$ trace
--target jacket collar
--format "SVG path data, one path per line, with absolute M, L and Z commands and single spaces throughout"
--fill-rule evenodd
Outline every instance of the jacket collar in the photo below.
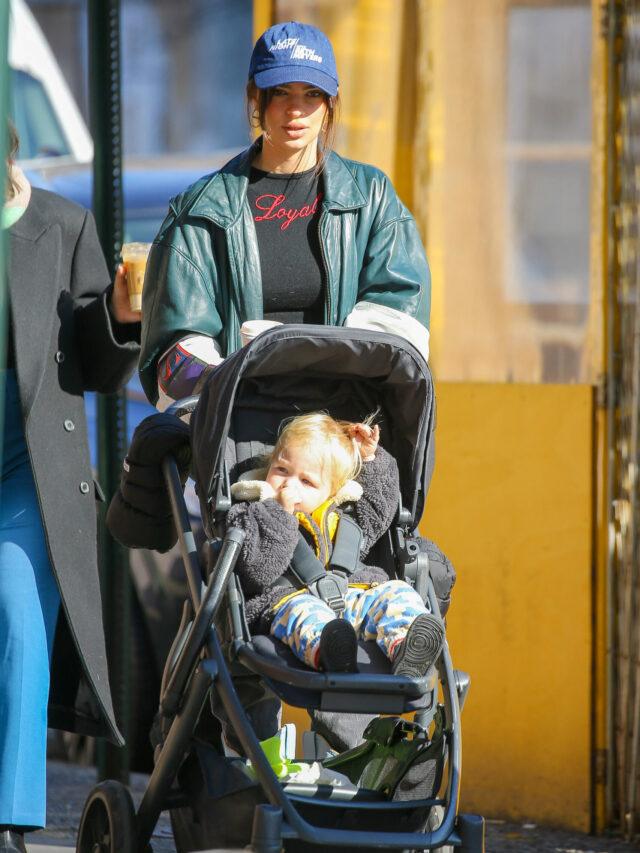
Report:
M 36 242 L 44 232 L 48 230 L 51 224 L 43 213 L 38 203 L 32 203 L 33 192 L 31 193 L 29 202 L 24 213 L 15 223 L 11 228 L 11 233 L 21 238 Z
M 209 219 L 224 230 L 234 224 L 241 215 L 246 197 L 251 165 L 262 143 L 260 137 L 254 144 L 231 160 L 217 172 L 213 174 L 200 189 L 191 205 L 186 197 L 188 215 Z M 347 210 L 360 208 L 366 205 L 367 199 L 359 187 L 345 160 L 332 151 L 328 155 L 323 173 L 324 181 L 324 192 L 323 207 L 328 210 Z

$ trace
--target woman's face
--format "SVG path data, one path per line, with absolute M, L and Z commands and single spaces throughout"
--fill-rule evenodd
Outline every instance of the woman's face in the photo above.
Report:
M 272 148 L 273 152 L 287 158 L 297 154 L 302 154 L 309 146 L 315 153 L 318 138 L 327 112 L 326 95 L 322 90 L 306 83 L 288 83 L 273 89 L 272 96 L 264 114 L 265 136 L 264 143 Z

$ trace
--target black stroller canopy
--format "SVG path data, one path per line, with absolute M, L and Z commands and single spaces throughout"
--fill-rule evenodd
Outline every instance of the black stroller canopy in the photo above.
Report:
M 420 521 L 432 470 L 435 405 L 430 371 L 424 359 L 410 343 L 394 335 L 354 329 L 304 325 L 284 325 L 265 332 L 230 357 L 214 371 L 206 383 L 191 421 L 193 469 L 203 511 L 226 470 L 232 482 L 275 444 L 279 426 L 285 418 L 317 410 L 327 411 L 334 417 L 359 421 L 378 408 L 382 445 L 396 458 L 399 468 L 403 505 L 410 513 L 414 526 Z

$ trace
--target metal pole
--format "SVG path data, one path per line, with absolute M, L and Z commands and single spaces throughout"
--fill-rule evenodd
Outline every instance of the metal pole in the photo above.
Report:
M 606 503 L 609 510 L 609 526 L 611 531 L 615 527 L 613 509 L 618 493 L 622 460 L 618 455 L 618 410 L 622 383 L 621 379 L 622 369 L 620 331 L 620 310 L 617 285 L 619 274 L 616 247 L 616 227 L 615 214 L 618 201 L 616 140 L 619 122 L 619 98 L 618 57 L 621 31 L 619 0 L 608 0 L 603 12 L 604 32 L 607 40 L 606 157 L 607 301 L 606 307 L 607 431 L 608 452 L 607 463 L 607 494 Z M 621 796 L 618 768 L 620 757 L 616 734 L 618 649 L 617 624 L 618 585 L 617 578 L 619 553 L 611 532 L 607 555 L 607 742 L 609 759 L 606 765 L 605 811 L 607 825 L 614 823 L 619 813 L 618 803 Z
M 121 250 L 123 217 L 120 83 L 120 0 L 89 0 L 89 40 L 90 114 L 95 149 L 94 160 L 93 206 L 102 247 L 113 279 Z M 101 513 L 99 542 L 104 601 L 105 627 L 112 693 L 117 721 L 126 740 L 130 729 L 130 633 L 131 585 L 127 552 L 111 538 L 104 524 L 106 503 Z M 117 488 L 120 469 L 126 450 L 126 392 L 98 397 L 98 432 L 99 478 L 109 501 Z M 103 743 L 99 745 L 98 761 L 99 777 L 128 781 L 129 751 L 126 745 L 122 750 Z

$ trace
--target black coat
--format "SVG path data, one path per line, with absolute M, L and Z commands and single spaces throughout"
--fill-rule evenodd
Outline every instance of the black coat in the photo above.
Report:
M 46 191 L 34 189 L 26 212 L 10 230 L 9 296 L 16 369 L 26 439 L 38 495 L 50 557 L 62 599 L 54 647 L 48 725 L 76 732 L 105 736 L 122 743 L 114 718 L 108 679 L 97 562 L 96 495 L 89 455 L 83 397 L 83 391 L 114 392 L 128 379 L 137 365 L 139 325 L 122 326 L 113 321 L 108 310 L 109 277 L 91 214 L 75 204 Z

